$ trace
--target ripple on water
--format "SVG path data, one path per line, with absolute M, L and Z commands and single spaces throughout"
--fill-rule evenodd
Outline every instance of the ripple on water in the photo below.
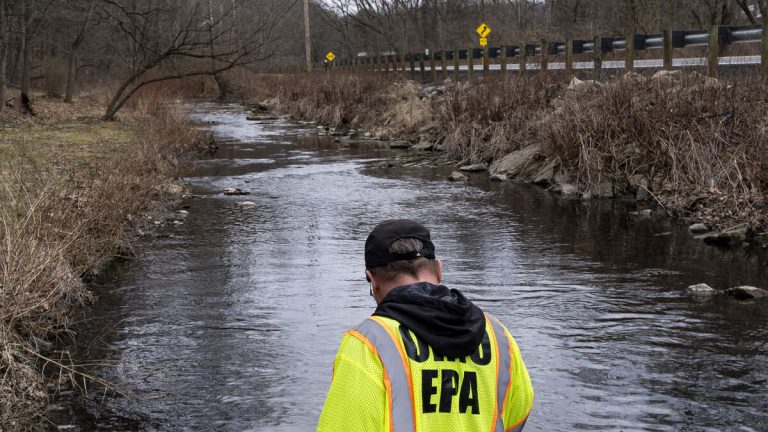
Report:
M 678 295 L 686 285 L 711 279 L 714 285 L 765 280 L 765 271 L 757 264 L 746 265 L 690 240 L 684 230 L 632 221 L 621 207 L 604 203 L 575 203 L 526 186 L 445 183 L 443 171 L 417 167 L 374 171 L 365 162 L 383 157 L 379 149 L 342 149 L 302 128 L 247 122 L 237 108 L 208 105 L 194 115 L 211 125 L 221 144 L 220 155 L 192 169 L 189 180 L 202 199 L 190 200 L 190 214 L 173 239 L 156 244 L 129 274 L 114 302 L 95 313 L 119 317 L 108 358 L 120 367 L 103 373 L 119 380 L 135 398 L 110 400 L 116 411 L 101 417 L 103 429 L 119 429 L 119 418 L 133 417 L 147 428 L 162 430 L 204 430 L 305 431 L 315 425 L 330 379 L 334 355 L 344 331 L 370 314 L 374 306 L 363 276 L 362 245 L 372 226 L 384 218 L 408 217 L 423 220 L 432 231 L 448 285 L 460 289 L 508 325 L 521 348 L 538 395 L 526 431 L 622 430 L 635 431 L 768 430 L 768 373 L 762 365 L 768 364 L 768 310 L 762 305 L 738 305 L 725 301 L 697 303 Z M 224 187 L 239 187 L 252 193 L 247 197 L 225 197 L 219 193 Z M 242 198 L 257 204 L 249 208 L 236 205 Z M 665 238 L 651 235 L 661 229 L 673 233 Z M 91 405 L 91 414 L 105 411 Z

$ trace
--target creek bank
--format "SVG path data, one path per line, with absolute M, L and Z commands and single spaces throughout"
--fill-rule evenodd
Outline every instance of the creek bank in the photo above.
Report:
M 100 122 L 96 113 L 91 116 L 95 104 L 86 97 L 70 105 L 57 100 L 40 100 L 37 118 L 13 127 L 1 129 L 0 158 L 0 221 L 4 227 L 0 232 L 0 373 L 0 429 L 11 431 L 49 428 L 56 409 L 55 402 L 72 398 L 77 386 L 88 380 L 72 363 L 75 335 L 70 330 L 96 298 L 88 283 L 108 275 L 115 262 L 133 257 L 142 238 L 172 236 L 172 228 L 183 223 L 188 212 L 176 203 L 188 191 L 173 178 L 181 161 L 205 148 L 205 137 L 192 128 L 183 111 L 177 106 L 163 104 L 152 98 L 135 111 L 126 111 L 118 122 Z
M 406 149 L 415 154 L 443 152 L 449 165 L 468 176 L 486 172 L 493 180 L 533 183 L 573 199 L 613 199 L 634 202 L 640 207 L 668 215 L 693 228 L 689 232 L 709 245 L 727 248 L 757 245 L 768 249 L 766 230 L 768 186 L 759 165 L 768 163 L 759 147 L 763 128 L 751 124 L 768 107 L 768 101 L 761 99 L 748 108 L 732 104 L 735 96 L 754 93 L 755 89 L 690 73 L 662 71 L 648 77 L 634 72 L 606 82 L 573 80 L 566 82 L 541 78 L 522 80 L 515 78 L 484 82 L 453 82 L 449 79 L 438 85 L 420 85 L 411 81 L 390 81 L 377 76 L 347 76 L 325 77 L 288 88 L 286 82 L 273 83 L 271 90 L 257 89 L 252 115 L 289 115 L 295 120 L 319 124 L 320 133 L 350 144 L 371 139 L 389 143 L 390 148 Z M 722 141 L 734 140 L 724 149 Z M 728 149 L 743 147 L 738 154 Z M 749 124 L 750 135 L 742 133 Z

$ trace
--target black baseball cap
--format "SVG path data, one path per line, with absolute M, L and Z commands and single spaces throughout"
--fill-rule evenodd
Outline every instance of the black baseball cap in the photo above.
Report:
M 411 260 L 422 257 L 429 259 L 435 259 L 435 247 L 431 240 L 429 230 L 422 225 L 415 221 L 406 219 L 395 219 L 383 221 L 370 232 L 365 244 L 365 268 L 372 268 L 384 266 L 396 261 Z M 396 241 L 405 238 L 413 238 L 422 241 L 423 245 L 422 250 L 403 254 L 389 252 L 390 245 Z

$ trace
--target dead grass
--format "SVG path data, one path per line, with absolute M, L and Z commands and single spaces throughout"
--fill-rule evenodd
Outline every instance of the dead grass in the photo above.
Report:
M 143 94 L 134 113 L 136 123 L 97 123 L 92 116 L 81 122 L 69 117 L 62 123 L 42 121 L 36 125 L 24 125 L 2 132 L 0 192 L 0 395 L 0 430 L 26 430 L 39 421 L 48 392 L 49 376 L 75 378 L 66 363 L 50 357 L 51 342 L 67 333 L 74 313 L 91 299 L 82 278 L 91 269 L 117 255 L 131 254 L 132 233 L 142 211 L 169 197 L 168 180 L 179 165 L 179 155 L 199 144 L 201 138 L 191 127 L 179 106 L 165 103 L 167 95 L 157 91 Z M 51 373 L 52 368 L 62 370 L 61 374 Z
M 767 168 L 768 98 L 763 85 L 756 81 L 730 83 L 709 79 L 696 73 L 653 79 L 632 75 L 598 86 L 588 86 L 585 92 L 568 92 L 559 99 L 557 107 L 546 116 L 543 122 L 541 141 L 552 155 L 560 156 L 566 169 L 576 174 L 577 181 L 586 186 L 608 181 L 623 189 L 630 188 L 634 178 L 645 178 L 662 205 L 679 215 L 694 215 L 714 226 L 721 226 L 741 221 L 763 227 L 768 225 L 764 213 L 768 188 Z
M 531 144 L 537 136 L 538 130 L 535 120 L 547 109 L 550 100 L 561 87 L 554 81 L 542 75 L 523 79 L 508 76 L 497 80 L 484 81 L 471 84 L 465 82 L 447 85 L 445 99 L 435 104 L 437 115 L 437 121 L 445 131 L 446 135 L 442 148 L 459 160 L 470 163 L 489 163 L 511 152 Z
M 334 128 L 373 128 L 388 123 L 397 124 L 403 133 L 417 126 L 429 114 L 428 107 L 416 97 L 417 86 L 407 80 L 399 82 L 394 78 L 383 75 L 366 74 L 324 73 L 308 78 L 304 75 L 261 75 L 259 79 L 250 81 L 251 89 L 247 96 L 251 99 L 260 100 L 266 99 L 275 111 L 292 115 L 295 119 L 316 121 Z

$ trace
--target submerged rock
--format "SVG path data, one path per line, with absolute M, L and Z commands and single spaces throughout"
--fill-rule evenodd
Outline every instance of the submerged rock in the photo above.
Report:
M 460 182 L 467 181 L 467 176 L 462 173 L 458 171 L 454 171 L 448 178 L 449 181 Z
M 631 212 L 630 214 L 635 216 L 639 216 L 643 218 L 649 218 L 653 215 L 653 210 L 649 209 L 645 209 L 641 211 Z
M 710 297 L 716 294 L 716 290 L 704 283 L 697 284 L 687 287 L 686 292 L 689 296 L 700 297 Z
M 236 204 L 243 207 L 249 207 L 256 206 L 256 203 L 251 201 L 241 201 Z
M 734 230 L 710 234 L 705 236 L 703 239 L 706 244 L 717 246 L 734 246 L 744 242 L 746 239 L 746 229 L 740 229 L 738 230 Z
M 408 149 L 412 147 L 411 143 L 407 141 L 394 141 L 389 144 L 390 149 Z
M 250 193 L 251 192 L 244 191 L 238 188 L 226 188 L 222 191 L 224 195 L 234 196 L 241 195 L 249 195 Z
M 725 291 L 725 294 L 739 300 L 763 299 L 768 298 L 768 291 L 756 287 L 748 286 L 740 286 L 738 287 L 730 288 Z
M 695 223 L 697 224 L 693 224 L 688 227 L 689 232 L 693 234 L 701 234 L 706 233 L 710 231 L 708 227 L 705 224 L 701 223 Z
M 576 185 L 569 183 L 565 183 L 556 186 L 553 191 L 560 193 L 565 196 L 573 195 L 577 195 L 580 193 L 578 188 Z
M 246 115 L 246 120 L 251 121 L 270 121 L 277 120 L 280 118 L 274 115 L 248 115 L 247 117 Z
M 466 165 L 459 168 L 460 171 L 469 172 L 483 172 L 488 170 L 488 166 L 485 164 L 473 164 L 471 165 Z
M 499 182 L 508 180 L 506 175 L 502 174 L 494 174 L 490 176 L 490 180 Z

